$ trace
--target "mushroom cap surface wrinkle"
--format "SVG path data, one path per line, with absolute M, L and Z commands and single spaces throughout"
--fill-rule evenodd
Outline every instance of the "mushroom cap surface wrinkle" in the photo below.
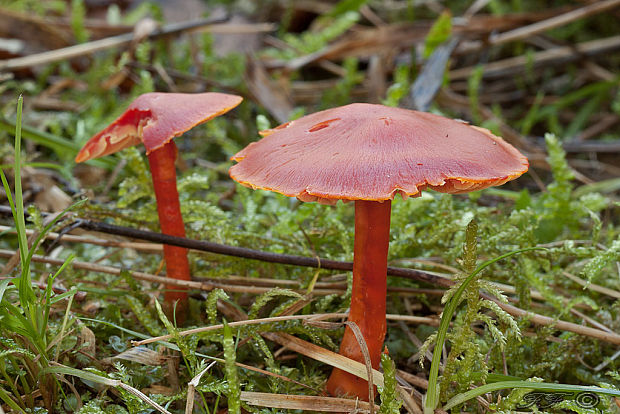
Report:
M 426 188 L 448 193 L 462 193 L 499 185 L 516 178 L 528 170 L 528 159 L 512 146 L 487 130 L 433 114 L 372 104 L 356 103 L 311 114 L 261 133 L 265 137 L 251 144 L 231 158 L 238 162 L 229 171 L 233 179 L 249 187 L 269 190 L 298 198 L 302 201 L 316 201 L 332 205 L 338 200 L 391 200 L 397 193 L 405 197 L 416 196 Z
M 142 142 L 146 148 L 147 154 L 163 146 L 175 137 L 181 135 L 195 126 L 227 112 L 238 105 L 243 99 L 238 96 L 213 92 L 193 94 L 179 93 L 160 93 L 154 92 L 141 95 L 133 101 L 126 111 L 107 127 L 90 139 L 76 156 L 76 162 L 81 162 L 111 154 Z

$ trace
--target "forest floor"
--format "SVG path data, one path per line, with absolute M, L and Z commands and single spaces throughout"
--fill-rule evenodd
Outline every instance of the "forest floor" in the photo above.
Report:
M 531 1 L 267 0 L 142 1 L 120 0 L 0 0 L 0 164 L 6 177 L 0 197 L 0 413 L 295 412 L 530 412 L 614 413 L 620 407 L 620 0 Z M 243 187 L 230 179 L 231 156 L 260 138 L 259 132 L 311 113 L 355 102 L 366 102 L 435 113 L 489 129 L 529 157 L 530 171 L 500 187 L 453 195 L 424 190 L 421 197 L 393 200 L 389 240 L 386 355 L 374 376 L 376 404 L 328 396 L 324 385 L 334 365 L 368 379 L 366 367 L 337 354 L 351 298 L 350 263 L 353 259 L 354 205 L 306 203 L 272 192 Z M 175 242 L 189 249 L 190 281 L 171 282 L 166 275 L 157 209 L 145 151 L 142 144 L 80 164 L 74 159 L 86 141 L 111 123 L 141 94 L 152 92 L 221 92 L 244 97 L 240 106 L 177 137 L 177 181 L 186 237 Z M 185 307 L 175 314 L 163 297 L 172 292 L 190 292 Z

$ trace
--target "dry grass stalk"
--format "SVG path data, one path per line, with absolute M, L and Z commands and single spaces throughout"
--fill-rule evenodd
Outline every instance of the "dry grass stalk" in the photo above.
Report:
M 334 352 L 328 350 L 288 334 L 269 332 L 260 334 L 264 337 L 298 353 L 308 357 L 327 364 L 345 371 L 369 381 L 366 365 L 353 360 Z M 417 414 L 422 412 L 418 405 L 403 387 L 397 385 L 399 393 L 405 404 L 408 411 Z M 372 381 L 374 385 L 381 387 L 384 385 L 382 373 L 372 368 Z
M 317 317 L 325 317 L 327 316 L 336 318 L 341 317 L 345 314 L 339 313 L 335 313 L 333 314 L 303 315 L 290 315 L 267 318 L 237 321 L 228 323 L 228 325 L 232 327 L 269 323 L 291 320 L 312 319 Z M 224 325 L 222 324 L 196 328 L 178 332 L 177 335 L 184 336 L 216 330 L 223 329 Z M 167 340 L 173 338 L 174 335 L 162 335 L 164 336 L 154 337 L 139 341 L 132 341 L 132 346 L 140 346 L 155 342 Z
M 377 412 L 380 408 L 376 405 L 371 406 L 368 402 L 341 398 L 313 396 L 276 394 L 266 393 L 241 391 L 241 400 L 253 406 L 287 409 L 322 412 L 340 412 L 371 413 L 373 408 Z
M 368 378 L 372 377 L 372 365 L 370 356 L 366 341 L 360 329 L 356 323 L 352 321 L 347 321 L 343 323 L 348 326 L 352 331 L 360 347 L 364 360 L 364 364 L 366 368 Z M 371 382 L 368 382 L 368 401 L 375 401 L 374 388 Z M 371 404 L 370 409 L 370 414 L 374 414 L 375 411 L 373 406 Z
M 615 344 L 620 344 L 620 335 L 564 321 L 558 320 L 521 309 L 515 306 L 506 304 L 491 296 L 481 293 L 481 296 L 496 303 L 504 310 L 513 316 L 520 317 L 526 317 L 533 323 L 537 325 L 552 326 L 559 330 L 563 330 L 598 339 Z M 211 282 L 201 282 L 174 280 L 141 272 L 131 272 L 132 276 L 136 279 L 165 284 L 169 284 L 207 291 L 220 288 L 228 292 L 259 293 L 265 293 L 270 288 L 259 288 L 250 286 L 244 287 L 232 286 L 221 283 Z M 121 274 L 122 269 L 110 266 L 103 266 L 84 262 L 74 261 L 72 264 L 73 268 L 118 275 Z M 62 260 L 33 255 L 32 261 L 47 263 L 59 266 L 63 264 Z M 13 251 L 0 249 L 0 257 L 11 257 L 16 253 Z M 313 294 L 320 294 L 327 291 L 314 290 Z
M 319 321 L 327 319 L 346 318 L 347 313 L 326 313 L 322 314 L 296 315 L 287 315 L 274 317 L 237 321 L 228 323 L 230 327 L 279 322 L 291 320 L 298 320 Z M 404 315 L 394 315 L 388 314 L 386 319 L 418 323 L 427 323 L 433 325 L 438 325 L 438 318 L 426 317 L 419 317 Z M 196 328 L 178 332 L 178 335 L 183 336 L 223 329 L 223 324 L 209 326 Z M 140 346 L 155 342 L 171 339 L 174 335 L 162 335 L 164 336 L 154 337 L 139 341 L 133 341 L 131 345 Z
M 27 56 L 9 59 L 0 61 L 0 70 L 8 71 L 46 64 L 92 54 L 102 50 L 129 45 L 136 39 L 133 32 L 119 35 L 53 50 Z M 246 24 L 242 25 L 234 24 L 216 24 L 222 20 L 209 18 L 194 21 L 170 24 L 154 32 L 147 37 L 151 38 L 198 31 L 209 31 L 222 34 L 231 33 L 237 34 L 244 33 L 268 32 L 274 30 L 275 25 L 269 24 Z
M 614 51 L 620 49 L 620 35 L 579 43 L 575 45 L 558 47 L 534 53 L 532 57 L 524 55 L 517 56 L 500 60 L 483 65 L 483 76 L 488 78 L 509 76 L 523 71 L 526 66 L 531 64 L 535 67 L 546 65 L 559 64 L 581 59 L 585 56 L 591 56 Z M 449 76 L 452 81 L 456 80 L 467 79 L 474 73 L 477 67 L 466 67 L 453 70 L 449 72 Z
M 473 42 L 458 50 L 459 53 L 472 53 L 490 45 L 498 45 L 509 42 L 526 38 L 570 23 L 614 8 L 620 5 L 620 0 L 605 0 L 591 3 L 581 8 L 575 9 L 532 24 L 519 27 L 509 31 L 491 36 L 487 42 Z
M 528 319 L 533 324 L 544 326 L 551 326 L 558 330 L 563 330 L 598 339 L 613 344 L 620 345 L 620 335 L 593 328 L 559 320 L 527 311 L 499 301 L 485 294 L 480 294 L 484 299 L 493 300 L 498 306 L 511 315 Z
M 196 375 L 188 384 L 185 414 L 191 414 L 193 411 L 195 392 L 196 388 L 199 384 L 202 377 L 209 369 L 215 365 L 216 361 L 211 362 L 206 368 Z
M 156 253 L 161 253 L 163 250 L 162 244 L 137 242 L 126 242 L 104 239 L 81 236 L 69 234 L 61 234 L 54 232 L 50 232 L 46 234 L 45 239 L 50 240 L 54 240 L 61 239 L 62 241 L 76 243 L 84 243 L 108 247 L 126 248 L 130 248 L 135 250 Z M 10 234 L 16 234 L 12 227 L 0 225 L 0 232 L 7 232 Z M 26 230 L 26 234 L 30 235 L 36 232 L 33 230 Z
M 580 285 L 584 287 L 584 289 L 589 289 L 616 299 L 620 299 L 620 292 L 609 288 L 592 283 L 590 283 L 566 271 L 562 271 L 562 274 L 571 280 Z

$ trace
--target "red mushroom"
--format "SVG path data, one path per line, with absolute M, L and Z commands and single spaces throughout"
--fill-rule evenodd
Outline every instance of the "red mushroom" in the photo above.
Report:
M 217 93 L 184 94 L 179 93 L 146 93 L 135 99 L 125 112 L 107 127 L 89 140 L 76 156 L 75 161 L 80 162 L 107 155 L 140 143 L 144 143 L 149 161 L 157 204 L 161 230 L 164 234 L 185 237 L 185 230 L 181 213 L 176 182 L 175 161 L 177 157 L 177 147 L 172 140 L 197 125 L 225 113 L 238 105 L 243 100 L 239 96 Z M 164 245 L 167 276 L 174 279 L 189 280 L 190 276 L 186 248 Z M 170 305 L 177 301 L 187 302 L 187 292 L 171 284 L 165 293 L 165 302 Z
M 233 157 L 238 163 L 230 168 L 230 177 L 246 186 L 274 191 L 306 201 L 333 204 L 339 199 L 355 201 L 355 232 L 352 294 L 349 319 L 358 325 L 366 341 L 373 367 L 378 368 L 386 330 L 386 283 L 391 201 L 397 193 L 403 197 L 418 196 L 422 190 L 428 188 L 447 193 L 462 193 L 502 184 L 523 174 L 528 168 L 528 160 L 513 147 L 487 130 L 432 114 L 369 104 L 352 104 L 315 113 L 264 132 L 264 138 L 248 146 Z M 366 381 L 335 368 L 327 384 L 327 390 L 333 395 L 348 395 L 368 400 L 368 385 Z M 351 329 L 347 327 L 340 348 L 341 355 L 363 362 L 360 347 Z

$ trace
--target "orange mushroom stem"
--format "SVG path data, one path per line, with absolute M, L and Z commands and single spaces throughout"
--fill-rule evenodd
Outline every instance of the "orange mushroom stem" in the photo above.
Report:
M 232 158 L 238 162 L 229 171 L 233 179 L 248 187 L 265 189 L 296 197 L 302 201 L 334 204 L 339 200 L 355 201 L 355 236 L 353 282 L 349 321 L 357 323 L 366 342 L 373 368 L 378 368 L 385 331 L 387 255 L 388 249 L 391 201 L 398 193 L 405 198 L 419 196 L 421 191 L 429 189 L 447 193 L 463 193 L 502 184 L 523 174 L 528 168 L 528 159 L 510 145 L 487 130 L 432 114 L 376 105 L 358 103 L 314 113 L 261 133 L 265 137 L 247 146 Z M 369 398 L 367 381 L 336 369 L 326 384 L 331 395 L 348 395 L 365 400 Z M 351 330 L 347 326 L 340 350 L 342 354 L 363 363 L 361 349 Z
M 387 258 L 389 243 L 391 200 L 381 202 L 357 200 L 355 204 L 355 231 L 353 276 L 351 302 L 348 320 L 357 324 L 366 342 L 373 368 L 378 369 L 386 331 Z M 327 391 L 332 395 L 368 396 L 368 383 L 363 379 L 339 369 L 334 369 L 327 383 Z M 346 327 L 339 354 L 363 363 L 364 359 L 360 345 L 350 328 Z
M 186 234 L 182 216 L 176 182 L 176 174 L 175 163 L 177 156 L 177 148 L 175 142 L 171 141 L 147 155 L 151 171 L 161 231 L 165 234 L 185 238 Z M 164 256 L 168 277 L 179 280 L 190 280 L 189 262 L 186 248 L 168 245 L 164 245 Z M 188 295 L 186 290 L 180 290 L 176 285 L 168 285 L 164 297 L 165 303 L 183 302 L 187 300 Z
M 180 208 L 176 179 L 175 163 L 177 156 L 177 147 L 172 140 L 195 126 L 227 112 L 237 106 L 243 99 L 238 96 L 213 92 L 196 94 L 168 93 L 148 93 L 140 96 L 112 123 L 89 140 L 76 156 L 76 162 L 81 162 L 111 154 L 142 142 L 145 147 L 149 162 L 157 204 L 158 214 L 162 233 L 175 236 L 185 237 L 185 230 Z M 190 275 L 186 248 L 164 245 L 164 256 L 168 277 L 181 280 L 190 280 Z M 167 287 L 164 297 L 168 311 L 177 300 L 180 305 L 177 314 L 177 321 L 182 322 L 187 306 L 188 292 L 171 285 Z

